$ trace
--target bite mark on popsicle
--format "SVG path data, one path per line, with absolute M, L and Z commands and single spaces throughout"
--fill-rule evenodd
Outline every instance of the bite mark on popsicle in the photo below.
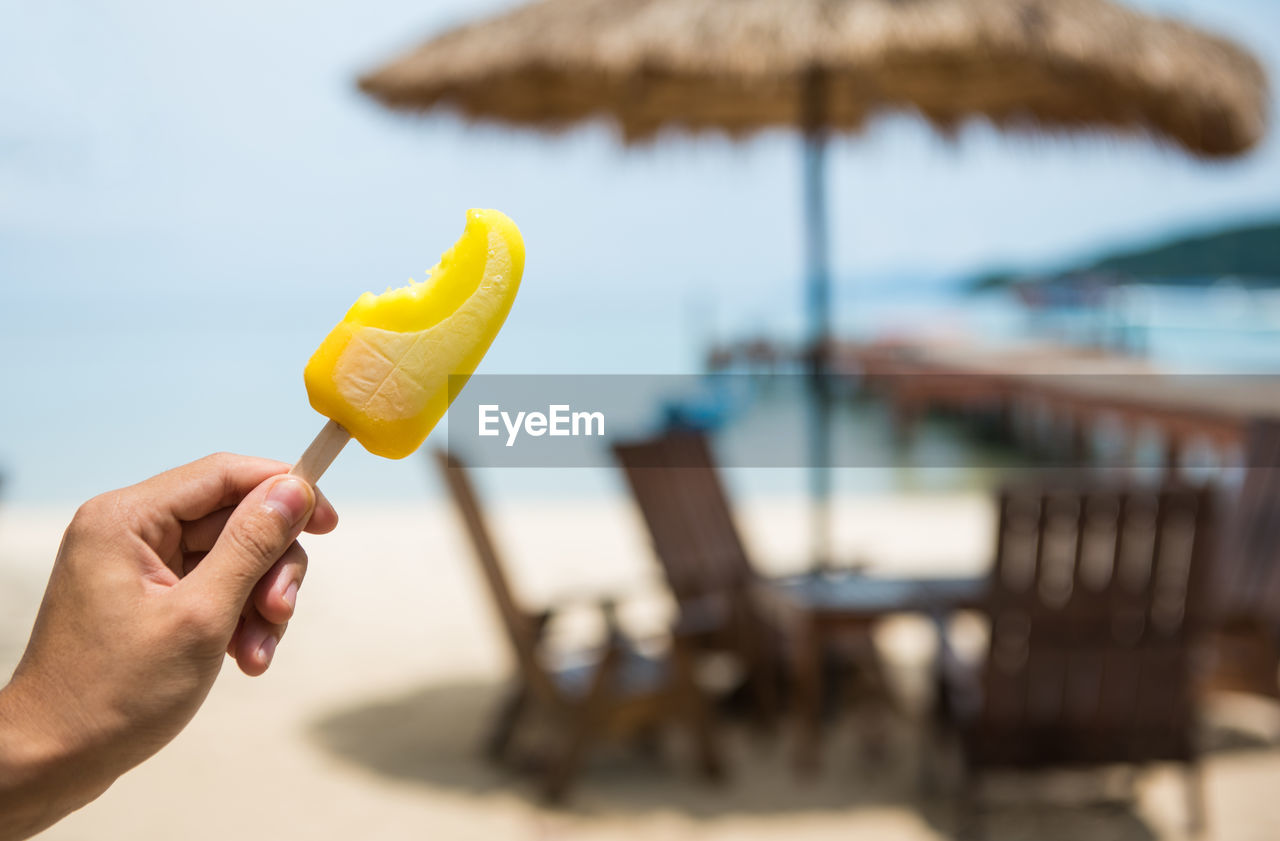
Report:
M 511 219 L 494 210 L 470 210 L 464 234 L 431 271 L 428 280 L 375 295 L 364 293 L 320 346 L 308 364 L 304 377 L 312 406 L 350 432 L 365 448 L 378 455 L 399 459 L 415 451 L 446 410 L 457 389 L 450 393 L 450 377 L 470 377 L 506 318 L 520 283 L 524 260 L 523 240 Z

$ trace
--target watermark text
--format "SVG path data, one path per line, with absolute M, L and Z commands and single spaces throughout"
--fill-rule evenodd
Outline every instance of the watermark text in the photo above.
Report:
M 505 431 L 506 437 L 505 446 L 512 447 L 522 433 L 532 437 L 602 437 L 605 433 L 605 418 L 603 412 L 573 411 L 569 404 L 550 404 L 546 413 L 539 411 L 520 411 L 513 413 L 502 410 L 498 404 L 479 404 L 478 409 L 478 435 L 482 437 L 498 437 Z

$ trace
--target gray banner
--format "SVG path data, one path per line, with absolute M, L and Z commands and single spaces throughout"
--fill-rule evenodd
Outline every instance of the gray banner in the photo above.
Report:
M 917 374 L 830 378 L 826 401 L 830 427 L 829 467 L 1162 467 L 1175 457 L 1190 464 L 1280 466 L 1280 447 L 1246 446 L 1267 418 L 1280 418 L 1280 376 L 1061 375 L 1009 376 L 993 375 Z M 713 439 L 718 460 L 723 467 L 808 467 L 816 398 L 812 379 L 801 372 L 761 375 L 480 375 L 467 382 L 448 412 L 448 450 L 476 467 L 613 467 L 613 444 L 649 439 L 673 430 L 698 431 Z

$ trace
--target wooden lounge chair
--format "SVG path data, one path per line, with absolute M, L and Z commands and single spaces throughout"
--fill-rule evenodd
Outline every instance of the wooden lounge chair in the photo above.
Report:
M 699 634 L 694 638 L 701 649 L 728 652 L 741 659 L 759 721 L 768 724 L 778 715 L 778 686 L 782 673 L 782 646 L 771 610 L 779 608 L 749 560 L 735 524 L 705 437 L 695 431 L 681 431 L 642 441 L 618 443 L 613 448 L 651 536 L 652 545 L 678 606 L 681 623 Z
M 1257 420 L 1251 424 L 1246 440 L 1244 479 L 1226 520 L 1219 562 L 1215 568 L 1215 622 L 1209 666 L 1204 676 L 1204 689 L 1243 692 L 1280 700 L 1280 420 Z
M 1189 815 L 1194 828 L 1203 822 L 1196 732 L 1197 708 L 1192 668 L 1210 607 L 1205 593 L 1214 539 L 1211 494 L 1187 487 L 1152 490 L 1050 486 L 1007 489 L 1000 494 L 997 552 L 986 604 L 992 628 L 988 654 L 978 675 L 943 657 L 938 707 L 958 729 L 966 773 L 962 804 L 966 822 L 974 820 L 980 774 L 993 769 L 1032 769 L 1056 766 L 1180 762 L 1187 768 Z
M 702 631 L 694 640 L 705 650 L 728 652 L 741 660 L 758 722 L 769 726 L 779 711 L 779 687 L 792 672 L 788 662 L 794 656 L 821 658 L 823 651 L 795 651 L 811 638 L 800 631 L 808 620 L 804 605 L 759 574 L 746 553 L 706 438 L 698 432 L 681 430 L 643 441 L 616 444 L 613 449 L 648 528 L 654 548 L 687 627 Z M 857 667 L 851 676 L 868 688 L 862 695 L 891 708 L 883 669 L 870 635 L 871 622 L 842 637 L 847 661 Z M 804 770 L 816 769 L 816 757 L 799 761 Z M 877 744 L 867 745 L 875 753 Z
M 540 707 L 560 734 L 559 749 L 551 759 L 543 784 L 543 795 L 552 802 L 564 798 L 590 743 L 605 737 L 644 736 L 667 724 L 680 723 L 687 727 L 702 773 L 709 778 L 718 777 L 721 767 L 707 710 L 693 678 L 692 659 L 681 629 L 675 630 L 669 659 L 659 661 L 639 654 L 619 631 L 611 601 L 599 603 L 609 634 L 596 661 L 581 665 L 555 667 L 540 642 L 555 610 L 529 611 L 519 606 L 512 592 L 465 469 L 456 458 L 438 449 L 434 455 L 461 515 L 517 663 L 514 688 L 499 713 L 486 742 L 486 754 L 494 760 L 504 759 L 517 727 L 533 707 Z

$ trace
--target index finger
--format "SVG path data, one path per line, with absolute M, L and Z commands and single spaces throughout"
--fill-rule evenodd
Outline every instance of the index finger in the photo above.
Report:
M 275 460 L 224 453 L 218 453 L 157 475 L 127 489 L 150 510 L 165 513 L 180 521 L 197 520 L 221 509 L 237 505 L 246 495 L 269 477 L 288 472 L 290 465 Z M 329 502 L 317 490 L 316 508 L 307 530 L 317 534 L 330 531 L 337 525 L 337 515 Z

